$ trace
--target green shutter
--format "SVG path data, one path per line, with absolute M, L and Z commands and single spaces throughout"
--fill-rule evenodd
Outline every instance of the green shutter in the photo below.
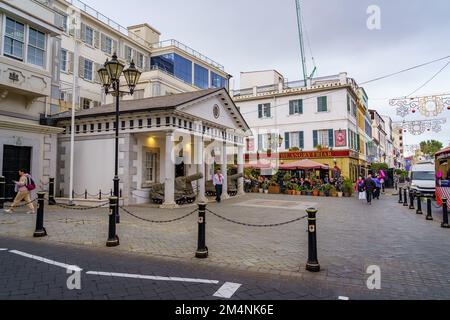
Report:
M 285 135 L 285 149 L 288 150 L 289 150 L 290 146 L 290 136 L 289 132 L 286 132 Z
M 329 129 L 329 147 L 332 148 L 334 147 L 334 138 L 333 133 L 334 133 L 333 129 Z
M 304 149 L 304 132 L 302 131 L 300 132 L 299 133 L 299 139 L 300 149 Z
M 318 144 L 318 132 L 319 131 L 315 130 L 313 132 L 313 147 L 315 148 Z
M 303 114 L 303 100 L 298 100 L 299 106 L 299 113 L 302 114 Z
M 261 118 L 263 117 L 263 107 L 262 105 L 258 105 L 258 117 Z

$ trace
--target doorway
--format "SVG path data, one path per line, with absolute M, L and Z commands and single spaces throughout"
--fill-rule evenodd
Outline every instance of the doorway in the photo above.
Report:
M 13 181 L 19 180 L 18 173 L 19 169 L 23 169 L 30 173 L 31 167 L 31 157 L 32 147 L 23 147 L 8 145 L 4 145 L 3 150 L 3 164 L 2 173 L 6 180 L 6 198 L 11 201 L 15 195 L 15 186 Z

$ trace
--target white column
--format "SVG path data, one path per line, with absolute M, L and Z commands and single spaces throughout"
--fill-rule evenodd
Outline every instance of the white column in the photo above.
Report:
M 238 173 L 244 173 L 244 161 L 245 163 L 244 154 L 244 147 L 242 146 L 238 146 L 238 155 L 237 159 Z M 243 195 L 245 194 L 244 189 L 244 178 L 239 178 L 238 183 L 238 195 Z
M 177 207 L 174 197 L 175 189 L 175 166 L 173 154 L 174 145 L 173 140 L 173 132 L 171 131 L 166 133 L 165 150 L 165 182 L 164 180 L 165 186 L 165 201 L 161 208 L 172 208 Z
M 195 148 L 197 152 L 196 157 L 197 172 L 202 174 L 203 176 L 204 177 L 197 182 L 199 186 L 198 191 L 199 189 L 199 193 L 197 198 L 199 203 L 206 203 L 207 201 L 205 194 L 206 173 L 205 172 L 205 162 L 204 145 L 203 136 L 196 136 L 195 139 Z
M 228 191 L 228 185 L 227 166 L 228 162 L 227 145 L 226 141 L 223 142 L 222 151 L 222 161 L 221 168 L 222 174 L 224 178 L 223 187 L 222 199 L 227 199 L 229 198 Z

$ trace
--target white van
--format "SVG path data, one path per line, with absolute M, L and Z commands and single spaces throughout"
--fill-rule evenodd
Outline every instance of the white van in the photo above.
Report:
M 434 163 L 430 161 L 420 162 L 412 166 L 411 170 L 409 174 L 409 185 L 412 190 L 420 193 L 425 196 L 434 196 L 435 192 L 436 185 L 435 174 L 435 167 Z

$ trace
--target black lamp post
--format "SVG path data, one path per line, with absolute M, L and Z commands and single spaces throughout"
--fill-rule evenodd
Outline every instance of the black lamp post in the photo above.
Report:
M 135 67 L 134 61 L 132 61 L 128 69 L 124 70 L 125 65 L 118 61 L 116 53 L 114 53 L 110 61 L 107 59 L 103 67 L 97 71 L 103 86 L 106 94 L 110 94 L 115 97 L 116 101 L 115 128 L 115 173 L 113 181 L 114 183 L 114 197 L 119 198 L 119 182 L 120 182 L 118 174 L 119 154 L 119 115 L 120 111 L 119 106 L 121 96 L 127 94 L 133 95 L 136 86 L 142 73 Z M 115 219 L 110 219 L 109 237 L 107 245 L 110 246 L 116 246 L 120 244 L 115 233 L 115 223 L 120 223 L 118 200 L 117 199 L 117 204 L 114 208 L 114 213 Z M 120 78 L 123 75 L 130 91 L 120 91 Z M 114 227 L 110 225 L 114 223 Z

